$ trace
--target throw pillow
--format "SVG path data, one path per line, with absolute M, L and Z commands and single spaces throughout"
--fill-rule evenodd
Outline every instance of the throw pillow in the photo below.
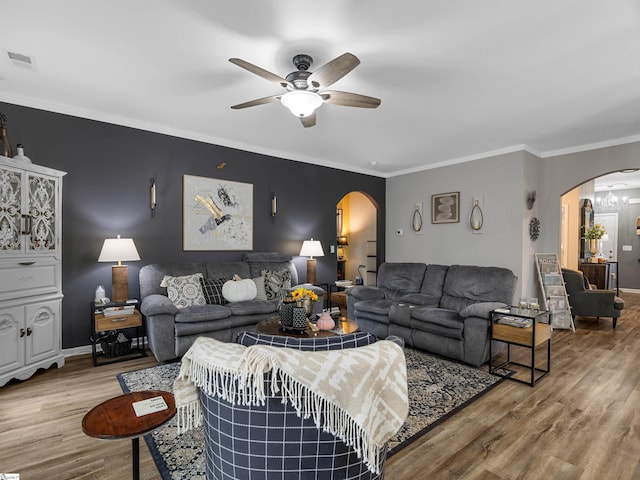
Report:
M 258 277 L 251 279 L 256 285 L 257 294 L 256 299 L 259 300 L 267 300 L 265 288 L 265 282 L 263 277 Z
M 213 279 L 209 279 L 201 278 L 200 280 L 203 291 L 207 304 L 214 304 L 223 305 L 227 303 L 227 301 L 224 297 L 222 292 L 222 288 L 224 284 L 228 279 L 227 278 Z
M 194 305 L 205 305 L 206 303 L 200 280 L 203 276 L 200 272 L 196 274 L 176 277 L 170 276 L 165 276 L 160 286 L 166 286 L 168 296 L 177 308 L 182 308 Z
M 262 270 L 261 274 L 264 280 L 265 292 L 267 300 L 277 299 L 282 290 L 291 290 L 291 276 L 289 270 L 284 270 L 275 272 L 268 270 Z

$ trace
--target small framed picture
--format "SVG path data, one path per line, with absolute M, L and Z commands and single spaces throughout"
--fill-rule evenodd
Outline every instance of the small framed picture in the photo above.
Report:
M 460 208 L 460 204 L 459 200 L 460 194 L 459 192 L 449 192 L 451 193 L 436 194 L 432 196 L 432 224 L 451 223 L 457 223 L 461 220 L 459 214 Z

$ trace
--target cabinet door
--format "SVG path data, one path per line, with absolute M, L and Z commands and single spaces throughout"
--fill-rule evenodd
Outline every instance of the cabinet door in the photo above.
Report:
M 59 326 L 61 301 L 54 301 L 26 306 L 26 325 L 27 329 L 26 344 L 26 363 L 29 364 L 55 354 L 60 351 Z
M 3 308 L 0 314 L 0 375 L 24 366 L 24 354 L 26 331 L 24 327 L 24 307 L 18 305 L 17 307 Z
M 58 203 L 58 179 L 34 173 L 27 173 L 27 205 L 29 216 L 29 229 L 30 233 L 26 247 L 27 253 L 42 252 L 50 252 L 58 249 L 58 221 L 56 208 Z
M 23 172 L 6 167 L 0 168 L 0 253 L 21 252 L 23 248 L 24 237 L 21 231 L 22 220 L 23 194 Z

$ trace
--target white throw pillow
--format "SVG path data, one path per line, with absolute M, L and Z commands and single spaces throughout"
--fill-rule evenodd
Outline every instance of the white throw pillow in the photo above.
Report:
M 160 285 L 167 288 L 168 297 L 177 308 L 182 308 L 194 305 L 206 305 L 206 300 L 202 289 L 201 280 L 203 276 L 201 272 L 196 274 L 176 277 L 170 276 L 165 276 Z

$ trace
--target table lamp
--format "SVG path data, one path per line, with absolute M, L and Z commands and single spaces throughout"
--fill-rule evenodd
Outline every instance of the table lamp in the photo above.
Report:
M 99 262 L 119 262 L 112 266 L 112 302 L 125 302 L 128 298 L 128 265 L 122 265 L 122 261 L 134 261 L 141 260 L 132 238 L 120 238 L 119 234 L 116 239 L 105 239 L 103 246 L 98 259 Z
M 304 241 L 300 252 L 300 256 L 306 256 L 310 258 L 307 261 L 307 283 L 316 284 L 316 261 L 313 257 L 325 256 L 324 255 L 323 249 L 320 241 L 316 241 L 312 239 Z

